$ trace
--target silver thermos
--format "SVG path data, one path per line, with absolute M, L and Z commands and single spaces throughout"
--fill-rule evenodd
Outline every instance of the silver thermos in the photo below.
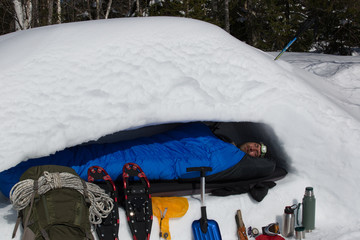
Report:
M 294 235 L 295 220 L 295 216 L 294 211 L 296 209 L 296 205 L 292 205 L 294 206 L 286 206 L 284 210 L 283 219 L 282 231 L 282 235 L 285 237 L 290 237 Z

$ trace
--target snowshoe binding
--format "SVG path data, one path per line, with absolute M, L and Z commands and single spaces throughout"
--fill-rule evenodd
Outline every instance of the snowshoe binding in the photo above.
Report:
M 118 240 L 119 224 L 119 215 L 118 192 L 116 186 L 106 171 L 101 167 L 97 166 L 93 166 L 88 169 L 88 182 L 92 182 L 96 184 L 102 188 L 114 201 L 114 206 L 112 211 L 107 218 L 103 219 L 102 223 L 96 226 L 96 231 L 98 236 L 100 240 Z
M 142 170 L 137 164 L 133 163 L 126 163 L 123 168 L 123 174 L 124 200 L 124 204 L 126 212 L 127 220 L 134 240 L 149 240 L 152 224 L 153 219 L 152 208 L 152 203 L 150 191 L 150 184 L 146 176 Z M 141 180 L 137 182 L 137 178 Z

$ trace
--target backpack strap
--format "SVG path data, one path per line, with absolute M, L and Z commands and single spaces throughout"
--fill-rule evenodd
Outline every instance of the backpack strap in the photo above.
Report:
M 18 215 L 16 223 L 13 231 L 12 238 L 12 239 L 15 238 L 16 234 L 17 231 L 21 221 L 22 216 L 21 218 L 20 210 L 19 212 L 18 210 Z
M 86 231 L 86 233 L 85 231 L 86 237 L 85 236 L 84 240 L 93 240 L 94 239 L 92 234 Z
M 88 188 L 85 181 L 82 179 L 80 179 L 83 186 L 84 194 L 83 194 L 85 199 L 85 203 L 86 202 L 88 206 L 92 204 L 91 203 L 89 196 Z M 85 236 L 84 240 L 94 239 L 93 238 L 93 237 L 91 233 L 92 232 L 85 231 L 86 238 Z
M 28 224 L 31 213 L 33 206 L 35 195 L 37 194 L 38 190 L 38 180 L 34 180 L 33 189 L 33 194 L 32 192 L 30 207 L 27 214 L 25 218 L 24 226 L 24 230 L 28 225 Z M 13 234 L 13 238 L 15 237 L 18 226 L 20 222 L 18 224 L 19 217 L 15 226 Z M 25 233 L 22 238 L 23 240 L 25 235 Z
M 25 227 L 29 226 L 28 225 L 29 220 L 33 206 L 35 195 L 37 194 L 38 190 L 38 180 L 34 180 L 33 190 L 34 190 L 31 197 L 31 201 L 29 210 L 25 219 L 24 226 Z
M 50 240 L 48 233 L 42 228 L 41 227 L 40 231 L 42 235 L 45 240 Z
M 89 206 L 91 203 L 89 196 L 88 189 L 86 183 L 83 179 L 80 179 L 83 186 L 84 194 L 83 193 L 85 200 L 85 201 Z

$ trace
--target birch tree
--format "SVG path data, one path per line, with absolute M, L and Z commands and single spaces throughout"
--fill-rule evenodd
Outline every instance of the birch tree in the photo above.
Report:
M 106 12 L 105 17 L 105 19 L 108 19 L 109 14 L 111 9 L 112 1 L 113 0 L 109 0 Z
M 32 14 L 32 4 L 31 0 L 25 0 L 23 5 L 22 1 L 21 3 L 21 0 L 13 0 L 13 2 L 15 13 L 15 31 L 27 29 L 31 28 Z
M 61 11 L 62 13 L 61 8 L 61 0 L 57 0 L 57 22 L 59 25 L 62 21 L 61 20 Z

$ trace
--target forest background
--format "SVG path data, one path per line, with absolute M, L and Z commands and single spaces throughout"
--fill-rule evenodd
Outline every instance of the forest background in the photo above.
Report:
M 163 16 L 174 16 L 198 19 L 215 24 L 222 28 L 238 39 L 264 51 L 278 51 L 284 48 L 289 41 L 299 34 L 299 30 L 305 30 L 288 51 L 305 52 L 313 51 L 319 53 L 346 55 L 360 55 L 360 0 L 0 0 L 0 35 L 16 31 L 48 25 L 99 19 L 134 17 Z M 304 22 L 312 20 L 310 27 L 304 29 Z

